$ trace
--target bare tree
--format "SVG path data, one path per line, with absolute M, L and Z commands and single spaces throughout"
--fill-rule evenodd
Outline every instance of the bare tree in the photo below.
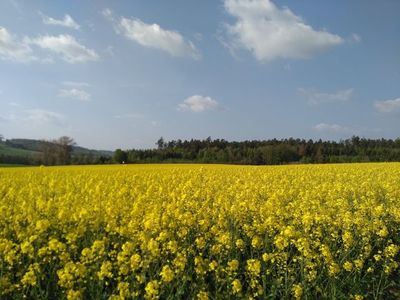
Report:
M 42 158 L 43 164 L 48 165 L 63 165 L 71 163 L 71 157 L 73 148 L 76 144 L 72 138 L 67 136 L 63 136 L 55 140 L 49 141 L 42 141 L 41 146 Z
M 67 136 L 63 136 L 54 141 L 59 147 L 58 152 L 59 162 L 62 164 L 69 164 L 71 160 L 71 156 L 73 149 L 73 148 L 76 144 L 73 138 Z
M 58 164 L 58 146 L 52 142 L 44 140 L 42 140 L 40 144 L 41 158 L 43 164 L 46 165 L 54 165 Z

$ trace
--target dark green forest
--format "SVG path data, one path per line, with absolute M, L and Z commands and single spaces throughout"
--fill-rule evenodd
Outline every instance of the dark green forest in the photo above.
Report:
M 179 140 L 165 141 L 161 137 L 156 144 L 156 148 L 143 150 L 134 149 L 126 150 L 117 149 L 114 154 L 114 161 L 118 163 L 150 163 L 171 162 L 220 163 L 234 164 L 269 165 L 296 163 L 334 163 L 357 162 L 379 162 L 400 161 L 400 137 L 395 140 L 389 139 L 368 139 L 355 136 L 349 139 L 338 141 L 307 140 L 290 138 L 281 140 L 275 139 L 259 141 L 255 140 L 250 141 L 232 142 L 221 139 L 214 139 L 208 138 L 204 140 L 193 139 L 189 140 Z

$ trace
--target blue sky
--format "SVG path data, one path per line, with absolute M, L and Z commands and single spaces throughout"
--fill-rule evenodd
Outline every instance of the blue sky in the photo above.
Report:
M 356 135 L 373 138 L 397 138 L 400 134 L 400 0 L 280 1 L 258 0 L 84 1 L 37 1 L 5 0 L 0 2 L 0 133 L 6 137 L 49 139 L 65 135 L 73 137 L 79 145 L 103 149 L 152 147 L 161 135 L 167 140 L 211 137 L 232 140 L 283 138 L 343 139 Z

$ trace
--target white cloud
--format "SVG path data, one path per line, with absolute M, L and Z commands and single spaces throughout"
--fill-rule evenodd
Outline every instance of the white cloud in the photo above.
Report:
M 79 24 L 76 23 L 70 15 L 66 14 L 62 20 L 55 19 L 51 17 L 45 15 L 41 13 L 40 14 L 42 17 L 43 23 L 47 25 L 56 25 L 71 28 L 76 30 L 80 29 L 80 28 Z
M 118 32 L 120 31 L 126 38 L 135 41 L 142 46 L 162 50 L 176 57 L 191 57 L 195 59 L 200 59 L 200 54 L 192 42 L 185 40 L 183 36 L 179 32 L 175 31 L 166 30 L 162 28 L 157 24 L 149 24 L 145 23 L 139 19 L 130 19 L 122 17 L 118 25 Z
M 77 99 L 83 101 L 90 101 L 91 97 L 91 95 L 87 92 L 83 90 L 75 88 L 71 88 L 73 89 L 63 89 L 59 90 L 58 96 L 60 97 L 67 98 Z
M 316 105 L 326 103 L 331 103 L 344 102 L 348 101 L 352 98 L 354 90 L 354 89 L 351 88 L 343 90 L 340 90 L 334 93 L 326 93 L 320 92 L 314 89 L 299 88 L 298 91 L 301 95 L 307 99 L 308 104 L 312 105 Z
M 178 109 L 183 111 L 202 112 L 209 110 L 215 110 L 220 108 L 220 106 L 218 102 L 210 97 L 203 96 L 199 95 L 193 95 L 193 96 L 186 98 L 183 102 L 178 105 Z
M 343 43 L 344 41 L 340 36 L 328 32 L 324 30 L 315 30 L 300 17 L 287 8 L 278 8 L 271 0 L 225 0 L 224 5 L 227 12 L 238 19 L 234 25 L 225 25 L 233 47 L 246 49 L 252 52 L 256 59 L 260 61 L 270 61 L 279 58 L 309 58 L 314 54 Z
M 0 27 L 0 59 L 18 62 L 26 63 L 31 61 L 38 60 L 34 55 L 32 50 L 28 44 L 23 40 L 17 39 L 19 38 L 11 34 L 5 27 Z
M 335 133 L 333 134 L 346 133 L 352 133 L 353 131 L 352 129 L 336 124 L 319 123 L 313 127 L 316 131 L 322 132 Z
M 380 112 L 385 113 L 389 113 L 400 112 L 400 98 L 396 98 L 398 99 L 389 100 L 377 101 L 374 103 L 375 108 Z
M 26 110 L 25 113 L 26 114 L 23 118 L 24 121 L 27 121 L 36 125 L 44 125 L 49 124 L 62 125 L 64 121 L 64 116 L 61 114 L 51 111 L 40 109 L 29 109 L 31 110 Z
M 48 50 L 61 55 L 64 60 L 69 63 L 81 63 L 89 61 L 95 61 L 99 59 L 98 54 L 94 50 L 87 48 L 79 43 L 73 36 L 67 35 L 51 36 L 47 35 L 45 36 L 41 36 L 35 39 L 29 39 L 30 43 L 34 44 L 46 50 Z

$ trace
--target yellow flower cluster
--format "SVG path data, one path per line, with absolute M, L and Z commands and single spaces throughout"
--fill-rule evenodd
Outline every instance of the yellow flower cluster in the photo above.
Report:
M 0 169 L 0 299 L 258 299 L 302 299 L 337 298 L 341 299 L 400 298 L 400 163 L 381 163 L 377 164 L 303 165 L 256 167 L 250 166 L 198 165 L 142 165 L 66 167 L 16 168 Z

